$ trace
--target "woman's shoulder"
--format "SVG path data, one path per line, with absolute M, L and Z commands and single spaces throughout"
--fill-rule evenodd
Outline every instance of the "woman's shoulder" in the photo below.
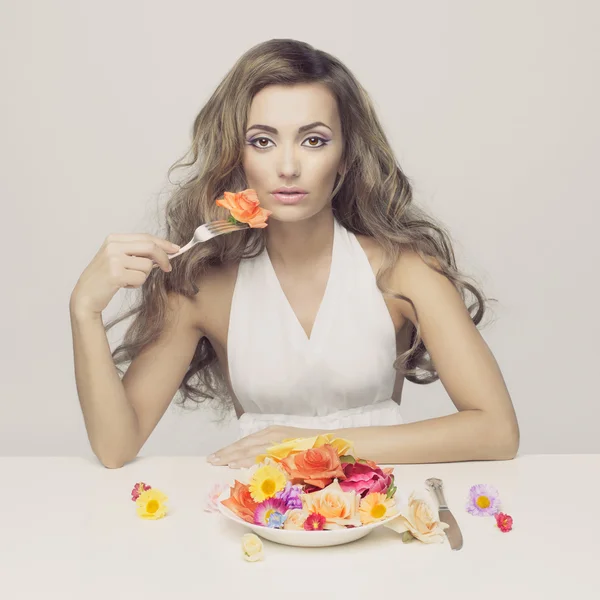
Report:
M 361 234 L 354 234 L 366 255 L 374 274 L 377 274 L 380 268 L 384 258 L 384 250 L 381 244 L 373 237 Z
M 452 285 L 446 277 L 434 270 L 441 267 L 439 262 L 434 256 L 428 256 L 426 262 L 418 252 L 406 249 L 401 251 L 392 267 L 385 284 L 396 293 L 412 299 L 439 297 L 441 293 L 446 297 L 452 293 Z M 370 236 L 355 234 L 369 260 L 374 273 L 377 274 L 385 260 L 385 251 L 382 245 L 374 238 Z M 395 298 L 387 301 L 400 315 L 414 323 L 416 317 L 412 305 L 402 298 Z
M 439 261 L 433 257 L 428 257 L 428 265 L 416 251 L 408 250 L 402 250 L 393 266 L 392 273 L 392 279 L 397 281 L 405 275 L 409 273 L 419 275 L 429 274 L 432 264 L 439 268 Z M 381 243 L 373 237 L 361 234 L 354 234 L 361 245 L 375 273 L 376 273 L 383 263 L 385 256 L 385 250 Z
M 357 239 L 363 250 L 369 262 L 374 275 L 377 276 L 385 260 L 385 251 L 382 245 L 373 237 L 360 234 L 355 234 Z M 404 330 L 407 320 L 402 310 L 403 306 L 399 303 L 398 299 L 386 295 L 384 299 L 396 330 L 397 334 Z M 396 279 L 393 275 L 391 279 Z

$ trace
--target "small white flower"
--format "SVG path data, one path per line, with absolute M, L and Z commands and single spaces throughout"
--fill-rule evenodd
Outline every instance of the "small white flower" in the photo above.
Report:
M 247 533 L 242 536 L 242 547 L 244 559 L 250 562 L 254 562 L 264 559 L 264 554 L 263 545 L 261 540 L 255 533 Z

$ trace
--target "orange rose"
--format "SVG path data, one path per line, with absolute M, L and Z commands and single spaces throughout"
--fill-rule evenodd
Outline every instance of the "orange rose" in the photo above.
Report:
M 250 523 L 254 523 L 254 514 L 257 504 L 252 498 L 249 490 L 249 486 L 241 483 L 235 479 L 235 486 L 230 488 L 230 497 L 220 502 L 242 519 Z
M 311 448 L 299 453 L 293 454 L 284 459 L 281 463 L 289 475 L 293 483 L 304 483 L 323 488 L 331 483 L 334 478 L 345 479 L 345 475 L 339 458 L 336 449 L 328 443 L 317 448 Z
M 224 198 L 216 199 L 216 204 L 229 210 L 233 218 L 239 222 L 246 223 L 253 228 L 264 228 L 267 226 L 266 219 L 273 212 L 260 207 L 257 192 L 252 189 L 247 189 L 237 193 L 224 192 Z

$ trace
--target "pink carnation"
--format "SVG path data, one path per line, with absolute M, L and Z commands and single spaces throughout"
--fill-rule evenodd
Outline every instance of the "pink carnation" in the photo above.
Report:
M 136 483 L 134 487 L 131 492 L 131 498 L 133 502 L 137 501 L 138 497 L 145 491 L 151 489 L 151 486 L 142 481 L 137 483 Z

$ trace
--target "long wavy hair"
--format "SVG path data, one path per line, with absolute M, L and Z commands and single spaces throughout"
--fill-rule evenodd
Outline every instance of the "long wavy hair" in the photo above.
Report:
M 337 100 L 344 141 L 341 163 L 344 167 L 331 192 L 332 209 L 336 218 L 349 231 L 374 238 L 384 250 L 385 260 L 377 276 L 377 285 L 384 295 L 403 299 L 410 303 L 417 316 L 416 326 L 411 323 L 410 348 L 397 356 L 394 367 L 413 383 L 428 384 L 439 378 L 421 337 L 417 309 L 410 299 L 388 288 L 386 281 L 393 266 L 403 251 L 415 251 L 434 269 L 449 279 L 467 304 L 467 291 L 474 297 L 467 309 L 474 324 L 480 324 L 486 309 L 486 299 L 475 283 L 458 270 L 450 237 L 445 228 L 414 204 L 411 183 L 399 166 L 368 94 L 346 66 L 333 56 L 304 42 L 290 39 L 273 39 L 254 46 L 241 56 L 222 80 L 194 120 L 191 145 L 183 157 L 169 167 L 168 176 L 177 168 L 189 168 L 170 196 L 165 209 L 166 238 L 180 245 L 189 242 L 198 224 L 225 217 L 214 201 L 226 191 L 239 191 L 247 188 L 242 159 L 247 115 L 254 95 L 266 86 L 317 83 L 327 86 Z M 143 284 L 138 302 L 129 310 L 105 325 L 106 332 L 124 319 L 133 317 L 121 344 L 111 353 L 118 371 L 123 374 L 122 364 L 129 363 L 147 346 L 157 340 L 165 323 L 169 295 L 175 293 L 191 298 L 199 291 L 195 283 L 209 269 L 258 255 L 265 247 L 265 229 L 249 229 L 232 235 L 225 235 L 196 246 L 173 263 L 171 272 L 154 269 Z M 198 344 L 188 369 L 179 387 L 181 405 L 215 400 L 217 406 L 231 408 L 231 397 L 215 351 L 207 338 L 203 337 Z

